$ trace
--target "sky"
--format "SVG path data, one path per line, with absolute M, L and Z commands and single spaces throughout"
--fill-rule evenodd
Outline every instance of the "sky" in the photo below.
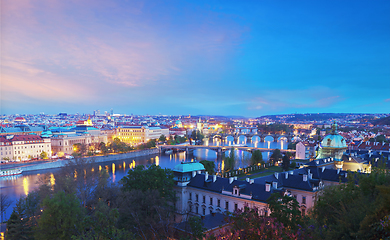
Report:
M 1 114 L 68 113 L 91 113 L 96 110 L 125 114 L 204 115 L 215 115 L 255 117 L 272 114 L 307 113 L 390 113 L 390 1 L 326 0 L 310 1 L 283 1 L 265 0 L 247 1 L 223 0 L 219 1 L 183 0 L 158 1 L 94 0 L 1 0 Z

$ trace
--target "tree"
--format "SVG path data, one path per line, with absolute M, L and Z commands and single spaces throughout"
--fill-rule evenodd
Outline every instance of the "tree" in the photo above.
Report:
M 260 164 L 261 165 L 265 164 L 264 163 L 262 153 L 260 150 L 256 150 L 252 153 L 251 160 L 251 165 L 256 166 Z
M 162 134 L 159 138 L 159 140 L 158 138 L 159 142 L 165 142 L 166 140 L 166 136 Z
M 175 196 L 173 174 L 172 170 L 168 169 L 163 169 L 157 165 L 152 165 L 145 169 L 144 165 L 139 165 L 129 171 L 127 175 L 121 179 L 123 194 L 118 202 L 121 204 L 119 208 L 121 215 L 120 226 L 130 228 L 130 230 L 145 239 L 154 238 L 158 238 L 170 235 L 172 220 L 172 216 L 174 209 Z
M 1 193 L 0 194 L 0 202 L 1 218 L 1 223 L 3 223 L 3 218 L 4 214 L 12 202 L 9 198 L 7 194 Z
M 224 171 L 227 171 L 234 170 L 235 162 L 235 157 L 234 148 L 231 148 L 230 153 L 230 155 L 229 156 L 225 158 L 224 163 Z
M 45 198 L 42 205 L 43 211 L 38 221 L 38 225 L 35 229 L 35 233 L 34 234 L 37 239 L 71 239 L 72 235 L 78 235 L 78 233 L 82 231 L 82 227 L 81 222 L 84 218 L 84 209 L 80 206 L 80 202 L 74 194 L 66 194 L 63 192 L 58 192 L 51 198 Z
M 240 239 L 256 240 L 261 239 L 307 239 L 312 239 L 310 232 L 303 229 L 294 230 L 286 226 L 273 217 L 265 216 L 260 215 L 260 209 L 256 208 L 250 208 L 246 206 L 242 209 L 240 209 L 232 214 L 228 219 L 229 223 L 231 227 L 222 229 L 217 236 L 205 236 L 209 239 L 227 239 L 231 240 Z
M 278 193 L 273 193 L 267 200 L 268 206 L 271 212 L 270 216 L 275 218 L 279 222 L 286 226 L 290 227 L 293 230 L 298 230 L 300 224 L 301 226 L 303 222 L 301 212 L 299 209 L 299 204 L 295 198 L 286 194 L 282 196 Z
M 191 231 L 191 232 L 193 239 L 203 239 L 205 235 L 203 232 L 207 229 L 205 228 L 204 227 L 204 223 L 203 223 L 201 218 L 196 216 L 195 216 L 188 218 L 188 223 L 190 227 Z
M 275 149 L 270 157 L 270 161 L 271 160 L 273 164 L 275 164 L 280 161 L 280 158 L 282 158 L 282 155 L 279 149 Z
M 17 202 L 9 219 L 7 223 L 6 239 L 14 240 L 25 239 L 33 239 L 33 234 L 32 227 L 34 226 L 34 222 L 32 221 L 34 217 L 34 215 L 28 215 L 26 209 L 26 198 L 21 197 Z
M 215 163 L 212 161 L 211 161 L 204 160 L 200 161 L 201 165 L 202 163 L 208 173 L 212 175 L 215 173 Z
M 48 155 L 44 150 L 42 153 L 41 151 L 40 158 L 43 159 L 48 159 Z
M 288 171 L 290 166 L 290 159 L 288 155 L 286 154 L 285 154 L 282 159 L 282 168 L 284 171 Z
M 324 239 L 385 239 L 390 237 L 390 232 L 385 230 L 384 220 L 390 215 L 390 174 L 384 169 L 373 168 L 371 174 L 349 174 L 349 180 L 347 184 L 343 184 L 326 187 L 318 198 L 313 210 L 313 219 L 318 227 L 318 231 Z M 360 185 L 355 185 L 357 180 Z

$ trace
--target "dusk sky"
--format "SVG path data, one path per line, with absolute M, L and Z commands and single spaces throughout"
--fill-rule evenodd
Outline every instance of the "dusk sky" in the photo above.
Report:
M 108 111 L 113 107 L 114 113 L 130 114 L 205 115 L 235 115 L 253 117 L 271 114 L 332 112 L 359 113 L 390 113 L 390 1 L 319 1 L 315 0 L 305 1 L 199 1 L 172 1 L 42 0 L 37 1 L 1 0 L 1 114 L 56 113 L 91 113 L 95 110 Z

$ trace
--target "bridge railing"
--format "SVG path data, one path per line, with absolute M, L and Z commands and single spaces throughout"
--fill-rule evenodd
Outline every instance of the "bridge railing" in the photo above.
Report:
M 222 177 L 227 178 L 237 176 L 254 172 L 264 169 L 265 169 L 268 167 L 274 166 L 274 164 L 270 162 L 268 162 L 266 163 L 261 165 L 255 166 L 250 166 L 243 168 L 233 170 L 226 172 L 221 173 Z

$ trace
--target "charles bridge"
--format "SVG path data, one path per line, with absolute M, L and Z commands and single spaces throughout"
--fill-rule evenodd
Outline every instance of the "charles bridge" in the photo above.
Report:
M 278 142 L 276 141 L 283 139 L 288 141 L 286 142 L 291 142 L 296 135 L 289 133 L 282 134 L 276 133 L 258 133 L 256 129 L 256 131 L 252 131 L 249 133 L 242 133 L 238 132 L 232 133 L 217 133 L 211 134 L 208 136 L 211 140 L 217 138 L 223 140 L 221 141 L 225 141 L 228 136 L 229 138 L 229 136 L 234 138 L 234 142 L 238 141 L 240 137 L 245 137 L 247 143 L 248 142 L 252 142 L 254 137 L 258 137 L 260 142 L 265 142 L 265 138 L 268 137 L 272 137 L 274 142 Z

